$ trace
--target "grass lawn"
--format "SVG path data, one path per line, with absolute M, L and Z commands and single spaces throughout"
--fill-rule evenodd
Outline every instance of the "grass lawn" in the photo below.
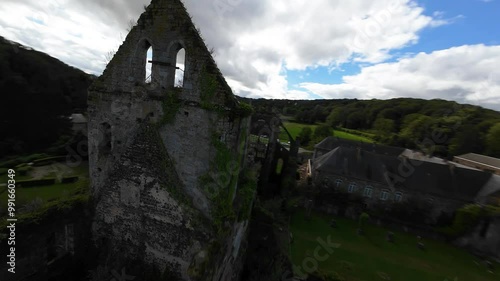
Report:
M 283 122 L 284 125 L 292 136 L 293 138 L 297 137 L 302 129 L 302 128 L 306 127 L 310 127 L 313 132 L 318 125 L 313 125 L 303 124 L 291 122 Z M 363 142 L 371 143 L 375 142 L 372 139 L 351 133 L 340 131 L 334 131 L 334 136 L 345 139 Z M 279 137 L 281 141 L 288 141 L 288 137 L 286 133 L 282 130 Z
M 36 177 L 54 177 L 58 174 L 62 177 L 79 176 L 79 180 L 74 183 L 58 183 L 44 186 L 28 187 L 16 187 L 16 210 L 38 198 L 42 200 L 44 204 L 49 201 L 63 198 L 71 196 L 83 184 L 87 184 L 88 174 L 88 167 L 86 163 L 74 168 L 58 163 L 54 164 L 41 167 L 34 167 L 29 175 L 23 176 L 16 175 L 15 179 L 16 181 L 33 179 Z M 6 211 L 7 199 L 8 197 L 7 186 L 0 186 L 0 216 L 4 215 Z M 0 183 L 7 184 L 7 176 L 3 174 L 0 178 Z
M 497 263 L 494 267 L 498 270 L 493 274 L 488 272 L 485 265 L 476 263 L 477 259 L 465 251 L 439 241 L 423 239 L 426 247 L 425 251 L 420 250 L 416 247 L 417 241 L 415 235 L 395 232 L 395 243 L 390 243 L 385 240 L 387 230 L 370 224 L 365 229 L 366 233 L 363 237 L 356 234 L 357 222 L 343 218 L 336 218 L 338 228 L 334 229 L 329 226 L 330 217 L 319 215 L 312 216 L 311 221 L 306 221 L 303 212 L 299 212 L 292 217 L 290 228 L 295 240 L 291 245 L 291 255 L 293 264 L 304 269 L 304 260 L 308 257 L 313 257 L 315 249 L 320 245 L 317 241 L 318 237 L 326 241 L 329 235 L 332 242 L 341 245 L 323 262 L 318 261 L 319 270 L 326 273 L 336 272 L 344 277 L 346 281 L 363 280 L 367 281 L 380 280 L 425 281 L 496 281 L 500 280 L 500 276 Z M 322 249 L 319 255 L 323 255 L 327 252 Z

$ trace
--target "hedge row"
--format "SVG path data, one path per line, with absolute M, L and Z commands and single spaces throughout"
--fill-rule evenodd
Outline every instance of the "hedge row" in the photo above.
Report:
M 61 183 L 65 184 L 66 183 L 74 183 L 78 181 L 79 179 L 79 177 L 77 176 L 74 176 L 70 177 L 62 178 L 62 179 Z
M 49 155 L 45 154 L 32 154 L 32 155 L 21 157 L 16 157 L 6 161 L 0 162 L 0 167 L 7 168 L 7 169 L 12 168 L 20 164 L 25 163 L 29 163 L 34 161 L 38 159 L 45 158 Z
M 30 187 L 43 186 L 55 184 L 57 183 L 56 178 L 45 178 L 47 179 L 29 180 L 17 181 L 17 185 L 19 186 L 26 187 Z M 62 184 L 73 183 L 77 182 L 80 178 L 77 176 L 70 176 L 72 177 L 68 177 L 62 178 L 61 182 Z
M 40 159 L 33 161 L 33 165 L 36 166 L 43 166 L 54 163 L 55 162 L 65 161 L 66 160 L 66 156 L 54 156 L 56 157 L 51 157 Z
M 17 181 L 17 185 L 23 187 L 31 187 L 40 186 L 51 185 L 56 183 L 56 179 L 54 178 L 46 178 L 48 179 L 31 180 Z

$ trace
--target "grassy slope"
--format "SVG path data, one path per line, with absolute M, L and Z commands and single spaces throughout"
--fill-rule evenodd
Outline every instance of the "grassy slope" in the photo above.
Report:
M 88 177 L 88 168 L 86 164 L 83 164 L 75 168 L 67 168 L 72 170 L 66 172 L 63 177 L 76 176 L 80 176 L 80 181 L 73 183 L 62 184 L 60 183 L 51 185 L 35 187 L 16 187 L 16 209 L 18 209 L 24 205 L 38 198 L 42 199 L 44 203 L 52 200 L 66 197 L 74 193 L 82 185 L 82 181 L 86 181 Z M 0 186 L 0 216 L 5 213 L 8 193 L 6 191 L 6 186 Z M 29 176 L 22 176 L 16 175 L 15 179 L 16 181 L 33 179 Z M 7 176 L 3 174 L 0 178 L 0 183 L 7 183 Z
M 329 226 L 327 217 L 316 216 L 310 221 L 304 220 L 303 213 L 298 213 L 292 219 L 290 228 L 294 236 L 294 242 L 292 246 L 292 262 L 300 267 L 307 256 L 313 256 L 314 249 L 319 245 L 316 241 L 320 236 L 324 241 L 331 234 L 331 241 L 342 244 L 326 261 L 318 263 L 321 271 L 328 272 L 338 272 L 348 280 L 384 280 L 380 275 L 387 274 L 393 280 L 416 281 L 428 281 L 461 280 L 489 281 L 500 280 L 500 275 L 488 273 L 484 265 L 476 265 L 474 257 L 462 250 L 440 242 L 431 240 L 424 240 L 427 251 L 422 251 L 416 248 L 416 236 L 403 233 L 395 233 L 396 244 L 385 242 L 386 229 L 370 225 L 366 227 L 367 236 L 360 236 L 356 235 L 357 222 L 337 217 L 338 228 L 334 229 Z M 320 253 L 324 255 L 323 249 Z
M 299 135 L 300 131 L 305 127 L 310 127 L 313 132 L 318 125 L 310 125 L 291 122 L 283 122 L 284 125 L 292 136 L 294 138 Z M 350 133 L 341 131 L 334 131 L 334 136 L 345 139 L 363 142 L 373 143 L 374 141 L 368 138 Z M 280 134 L 280 140 L 288 140 L 287 134 L 283 130 Z

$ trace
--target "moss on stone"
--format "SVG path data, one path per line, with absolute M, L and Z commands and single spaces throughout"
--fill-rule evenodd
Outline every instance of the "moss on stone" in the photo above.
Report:
M 175 119 L 175 117 L 177 113 L 182 105 L 182 103 L 180 99 L 179 98 L 179 92 L 183 89 L 180 89 L 174 88 L 167 92 L 165 96 L 162 100 L 162 106 L 163 114 L 161 119 L 159 120 L 158 125 L 161 126 L 172 123 Z
M 35 225 L 42 223 L 50 217 L 55 215 L 59 216 L 64 213 L 68 213 L 74 210 L 86 208 L 90 198 L 88 182 L 84 181 L 80 187 L 75 193 L 74 195 L 66 199 L 58 200 L 49 202 L 43 206 L 38 210 L 34 212 L 17 215 L 17 219 L 16 226 L 25 226 L 34 224 Z M 5 220 L 0 221 L 0 229 L 4 230 L 8 229 L 6 227 L 9 223 Z
M 244 221 L 249 219 L 252 209 L 252 205 L 256 194 L 258 178 L 256 169 L 250 169 L 244 173 L 240 180 L 239 187 L 237 193 L 237 200 L 239 203 L 239 210 L 238 221 Z

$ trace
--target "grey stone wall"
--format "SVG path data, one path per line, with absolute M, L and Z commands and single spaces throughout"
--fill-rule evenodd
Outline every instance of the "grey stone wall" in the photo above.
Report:
M 26 220 L 16 223 L 15 268 L 15 275 L 6 270 L 11 267 L 6 263 L 9 259 L 5 256 L 10 255 L 10 247 L 5 239 L 0 242 L 0 250 L 2 254 L 0 269 L 0 280 L 31 280 L 35 281 L 42 280 L 69 280 L 76 279 L 87 274 L 85 265 L 88 260 L 89 252 L 93 251 L 89 248 L 90 238 L 89 228 L 90 216 L 86 209 L 85 203 L 80 202 L 68 207 L 55 210 L 49 210 L 32 220 Z
M 115 256 L 127 260 L 138 260 L 153 266 L 161 272 L 167 271 L 184 280 L 230 280 L 238 274 L 239 248 L 247 230 L 246 225 L 234 224 L 226 236 L 222 237 L 212 228 L 214 203 L 199 178 L 210 173 L 226 174 L 230 171 L 217 171 L 216 159 L 219 152 L 215 144 L 222 144 L 238 158 L 245 152 L 240 147 L 246 144 L 245 139 L 248 122 L 241 109 L 181 2 L 177 0 L 154 0 L 142 15 L 104 72 L 89 89 L 89 158 L 92 192 L 96 211 L 93 223 L 93 239 L 96 244 L 106 246 L 109 250 L 108 256 Z M 181 48 L 185 48 L 186 56 L 183 87 L 174 87 L 175 66 L 177 53 Z M 153 49 L 152 78 L 150 83 L 145 82 L 146 53 L 150 45 Z M 212 259 L 221 260 L 211 268 L 204 269 L 208 274 L 199 274 L 199 268 Z M 209 256 L 208 250 L 217 239 L 221 248 L 216 252 L 218 256 Z
M 347 192 L 351 183 L 356 183 L 356 188 L 353 193 L 363 197 L 364 201 L 368 208 L 368 209 L 385 204 L 389 207 L 390 204 L 397 203 L 396 198 L 396 193 L 400 192 L 402 196 L 400 203 L 411 199 L 420 201 L 427 204 L 430 211 L 430 219 L 427 223 L 436 223 L 440 215 L 444 213 L 451 215 L 456 210 L 469 202 L 462 201 L 449 198 L 443 198 L 431 194 L 419 192 L 418 190 L 398 189 L 394 189 L 384 184 L 364 180 L 350 177 L 346 177 L 343 175 L 333 175 L 335 174 L 324 175 L 313 172 L 313 183 L 324 192 L 330 192 L 335 190 Z M 364 196 L 364 191 L 366 187 L 372 187 L 372 192 L 371 197 Z M 382 200 L 380 199 L 382 191 L 387 191 L 389 194 L 387 200 Z M 338 187 L 337 185 L 337 180 L 341 180 L 342 182 Z

